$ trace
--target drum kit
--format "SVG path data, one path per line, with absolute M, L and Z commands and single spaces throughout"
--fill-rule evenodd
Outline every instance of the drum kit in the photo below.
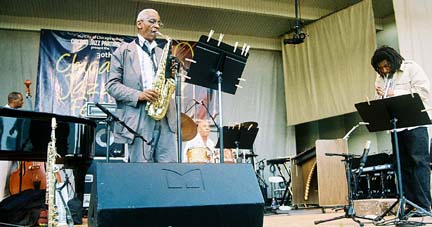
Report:
M 199 163 L 203 164 L 208 163 L 220 163 L 220 153 L 218 149 L 211 150 L 205 147 L 194 147 L 188 149 L 187 154 L 187 163 Z M 181 121 L 182 141 L 184 142 L 188 141 L 192 139 L 198 134 L 197 125 L 187 114 L 181 113 Z M 237 149 L 224 149 L 224 163 L 245 163 L 247 158 L 253 158 L 259 155 L 254 154 L 247 154 L 244 150 L 240 153 Z M 257 128 L 259 123 L 253 122 L 244 122 L 230 126 L 236 128 L 236 127 L 240 128 L 241 127 L 250 129 L 251 128 Z

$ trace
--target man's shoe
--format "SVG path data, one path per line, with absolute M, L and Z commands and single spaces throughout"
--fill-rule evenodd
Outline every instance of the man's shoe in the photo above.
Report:
M 407 212 L 406 214 L 410 217 L 424 217 L 429 215 L 412 207 L 410 208 L 414 208 L 410 210 L 412 211 Z M 430 213 L 431 212 L 430 208 L 422 208 L 426 211 Z

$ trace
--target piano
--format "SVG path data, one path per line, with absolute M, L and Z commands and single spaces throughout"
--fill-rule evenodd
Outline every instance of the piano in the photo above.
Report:
M 96 126 L 95 122 L 87 119 L 50 113 L 26 111 L 0 107 L 0 160 L 18 160 L 41 161 L 46 161 L 47 147 L 51 139 L 51 120 L 54 116 L 57 121 L 57 128 L 55 129 L 57 153 L 61 156 L 56 163 L 63 163 L 75 159 L 92 160 L 94 153 L 94 134 Z
M 57 127 L 55 131 L 57 152 L 60 156 L 55 162 L 59 164 L 64 164 L 65 168 L 69 168 L 74 170 L 76 190 L 81 199 L 84 188 L 84 178 L 87 170 L 94 156 L 94 137 L 96 125 L 94 121 L 82 118 L 61 115 L 50 113 L 27 111 L 0 107 L 0 160 L 8 160 L 47 161 L 47 152 L 48 144 L 51 140 L 51 119 L 55 116 L 57 123 Z

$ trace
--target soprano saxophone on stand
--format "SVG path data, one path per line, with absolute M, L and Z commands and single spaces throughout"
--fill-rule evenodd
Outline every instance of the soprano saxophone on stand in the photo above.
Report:
M 52 129 L 51 134 L 51 140 L 48 144 L 47 154 L 46 173 L 46 178 L 47 182 L 45 203 L 47 204 L 48 208 L 48 227 L 56 227 L 58 223 L 58 215 L 57 208 L 55 204 L 55 187 L 56 179 L 55 175 L 58 170 L 55 164 L 56 159 L 58 155 L 56 148 L 56 143 L 55 130 L 57 126 L 56 118 L 52 118 L 52 122 L 51 125 Z

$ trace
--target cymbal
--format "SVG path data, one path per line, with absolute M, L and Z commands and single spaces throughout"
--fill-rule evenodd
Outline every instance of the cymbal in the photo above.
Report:
M 196 136 L 197 132 L 197 124 L 187 115 L 183 113 L 181 113 L 181 127 L 182 137 L 182 141 L 188 141 L 192 139 Z

